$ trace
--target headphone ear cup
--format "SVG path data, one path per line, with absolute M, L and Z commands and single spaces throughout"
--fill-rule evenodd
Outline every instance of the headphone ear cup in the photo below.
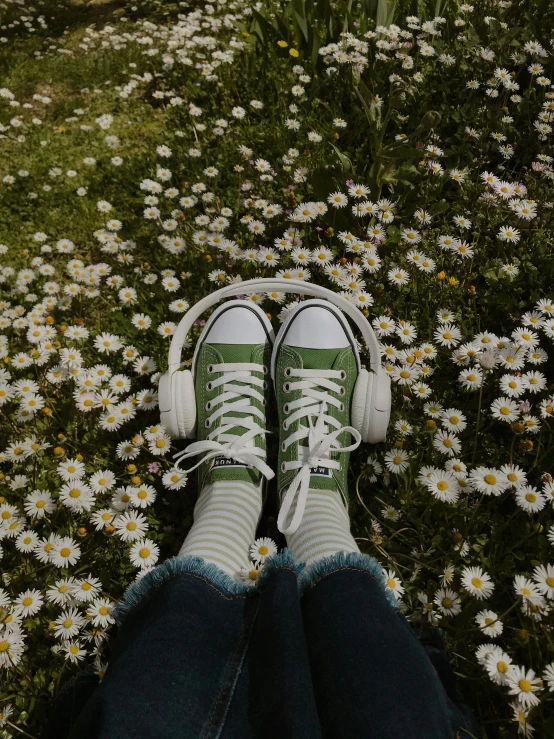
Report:
M 185 438 L 189 439 L 194 438 L 196 426 L 196 400 L 193 376 L 190 370 L 183 370 L 174 373 L 173 378 L 173 399 L 174 405 L 171 411 L 175 413 L 176 422 L 179 438 Z
M 373 384 L 373 395 L 371 401 L 371 405 L 372 409 L 370 423 L 368 431 L 368 441 L 371 443 L 378 443 L 385 440 L 391 412 L 391 378 L 381 367 L 376 375 L 375 373 Z
M 362 441 L 367 442 L 367 433 L 369 422 L 370 403 L 368 401 L 371 397 L 371 391 L 373 380 L 372 375 L 366 369 L 362 368 L 359 373 L 355 386 L 352 398 L 351 415 L 351 424 L 361 435 Z
M 390 378 L 383 370 L 376 373 L 362 369 L 359 374 L 353 394 L 351 414 L 351 425 L 358 430 L 361 435 L 363 442 L 372 443 L 378 443 L 385 440 L 390 417 L 391 405 L 391 397 Z

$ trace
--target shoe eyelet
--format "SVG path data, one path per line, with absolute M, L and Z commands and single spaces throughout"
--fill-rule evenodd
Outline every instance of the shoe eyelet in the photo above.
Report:
M 268 384 L 264 379 L 262 388 L 265 390 L 269 389 L 268 388 Z
M 205 428 L 210 428 L 211 424 L 211 421 L 208 419 L 206 419 L 205 422 Z
M 285 462 L 284 461 L 281 465 L 281 470 L 283 473 L 286 472 L 285 466 Z
M 341 403 L 339 409 L 339 411 L 343 412 L 345 408 L 344 403 Z
M 265 407 L 266 405 L 266 399 L 264 398 L 260 401 L 262 406 Z
M 290 392 L 290 382 L 289 384 L 288 382 L 283 384 L 283 391 L 287 393 Z
M 287 403 L 288 404 L 284 404 L 283 409 L 285 414 L 288 415 L 290 412 L 289 404 Z
M 339 463 L 339 470 L 337 471 L 341 472 L 342 470 L 342 464 Z
M 338 393 L 339 396 L 344 396 L 346 392 L 346 391 L 344 387 L 345 386 L 341 386 L 340 391 Z
M 212 382 L 208 382 L 207 384 L 206 382 L 206 389 L 207 391 L 211 391 L 212 389 Z
M 286 452 L 286 448 L 285 443 L 284 441 L 281 446 L 281 450 L 284 452 Z
M 288 429 L 288 424 L 285 420 L 282 425 L 283 430 L 287 431 Z
M 346 378 L 346 371 L 342 370 L 340 373 L 340 378 L 341 380 L 345 380 Z
M 268 374 L 269 370 L 267 366 L 265 365 L 262 366 L 262 371 L 264 375 Z
M 205 410 L 207 411 L 211 410 L 211 403 L 209 400 L 205 405 Z
M 284 373 L 286 377 L 290 377 L 291 375 L 292 369 L 291 367 L 287 367 L 286 369 L 285 367 Z
M 211 374 L 212 373 L 214 372 L 212 363 L 207 367 L 207 372 Z

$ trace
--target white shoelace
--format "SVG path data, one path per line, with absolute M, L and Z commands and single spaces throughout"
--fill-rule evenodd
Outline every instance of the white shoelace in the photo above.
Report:
M 206 428 L 210 427 L 220 418 L 220 423 L 209 433 L 207 439 L 191 443 L 185 450 L 174 455 L 176 469 L 180 469 L 179 464 L 181 460 L 205 453 L 204 457 L 192 467 L 184 471 L 188 474 L 208 460 L 221 456 L 254 467 L 267 479 L 271 479 L 275 474 L 265 462 L 266 451 L 254 445 L 256 437 L 264 435 L 268 432 L 255 419 L 260 419 L 265 426 L 265 413 L 251 403 L 254 399 L 264 404 L 264 394 L 255 388 L 265 389 L 265 381 L 252 373 L 262 373 L 262 367 L 255 363 L 222 363 L 209 365 L 209 374 L 222 373 L 220 377 L 209 382 L 208 389 L 212 390 L 222 386 L 223 391 L 212 400 L 206 403 L 206 410 L 214 410 L 206 420 Z M 242 435 L 230 432 L 238 427 L 246 430 Z M 245 413 L 244 417 L 231 415 L 237 413 Z
M 337 471 L 341 466 L 339 461 L 330 459 L 330 452 L 350 452 L 357 448 L 361 441 L 361 434 L 352 426 L 342 426 L 338 420 L 326 412 L 331 405 L 343 411 L 344 405 L 330 393 L 343 394 L 345 388 L 332 380 L 345 379 L 345 373 L 337 370 L 313 370 L 286 368 L 285 373 L 287 377 L 301 378 L 298 381 L 284 383 L 289 391 L 302 390 L 302 397 L 285 404 L 285 411 L 290 414 L 283 424 L 284 431 L 297 420 L 307 418 L 308 425 L 300 423 L 298 430 L 291 434 L 282 444 L 282 451 L 286 451 L 291 444 L 307 439 L 307 446 L 298 445 L 299 459 L 282 463 L 282 471 L 298 470 L 282 502 L 278 518 L 278 528 L 284 534 L 294 533 L 298 528 L 303 518 L 310 482 L 311 468 L 321 467 Z M 349 446 L 342 447 L 337 439 L 342 432 L 349 432 L 356 442 Z M 296 497 L 295 513 L 286 529 L 284 525 Z

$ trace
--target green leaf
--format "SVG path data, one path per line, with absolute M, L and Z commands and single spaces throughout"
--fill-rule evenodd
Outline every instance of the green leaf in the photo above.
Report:
M 379 153 L 379 156 L 386 158 L 404 158 L 421 157 L 422 153 L 419 149 L 406 147 L 407 146 L 399 146 L 395 147 L 382 149 Z
M 308 26 L 304 17 L 299 14 L 295 9 L 294 12 L 294 16 L 299 27 L 303 35 L 306 42 L 308 42 L 309 35 Z
M 449 203 L 443 199 L 442 201 L 432 204 L 428 209 L 431 215 L 438 215 L 446 211 L 449 207 Z
M 352 165 L 351 161 L 348 156 L 342 153 L 335 145 L 331 143 L 331 146 L 334 150 L 339 160 L 341 167 L 344 171 L 352 171 Z

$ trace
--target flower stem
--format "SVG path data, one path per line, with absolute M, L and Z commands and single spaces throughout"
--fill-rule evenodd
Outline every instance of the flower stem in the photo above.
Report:
M 481 414 L 482 402 L 483 389 L 485 381 L 486 373 L 487 369 L 484 369 L 483 377 L 480 389 L 478 405 L 478 412 L 477 416 L 475 436 L 473 452 L 472 459 L 472 467 L 475 462 L 478 439 L 479 426 Z

